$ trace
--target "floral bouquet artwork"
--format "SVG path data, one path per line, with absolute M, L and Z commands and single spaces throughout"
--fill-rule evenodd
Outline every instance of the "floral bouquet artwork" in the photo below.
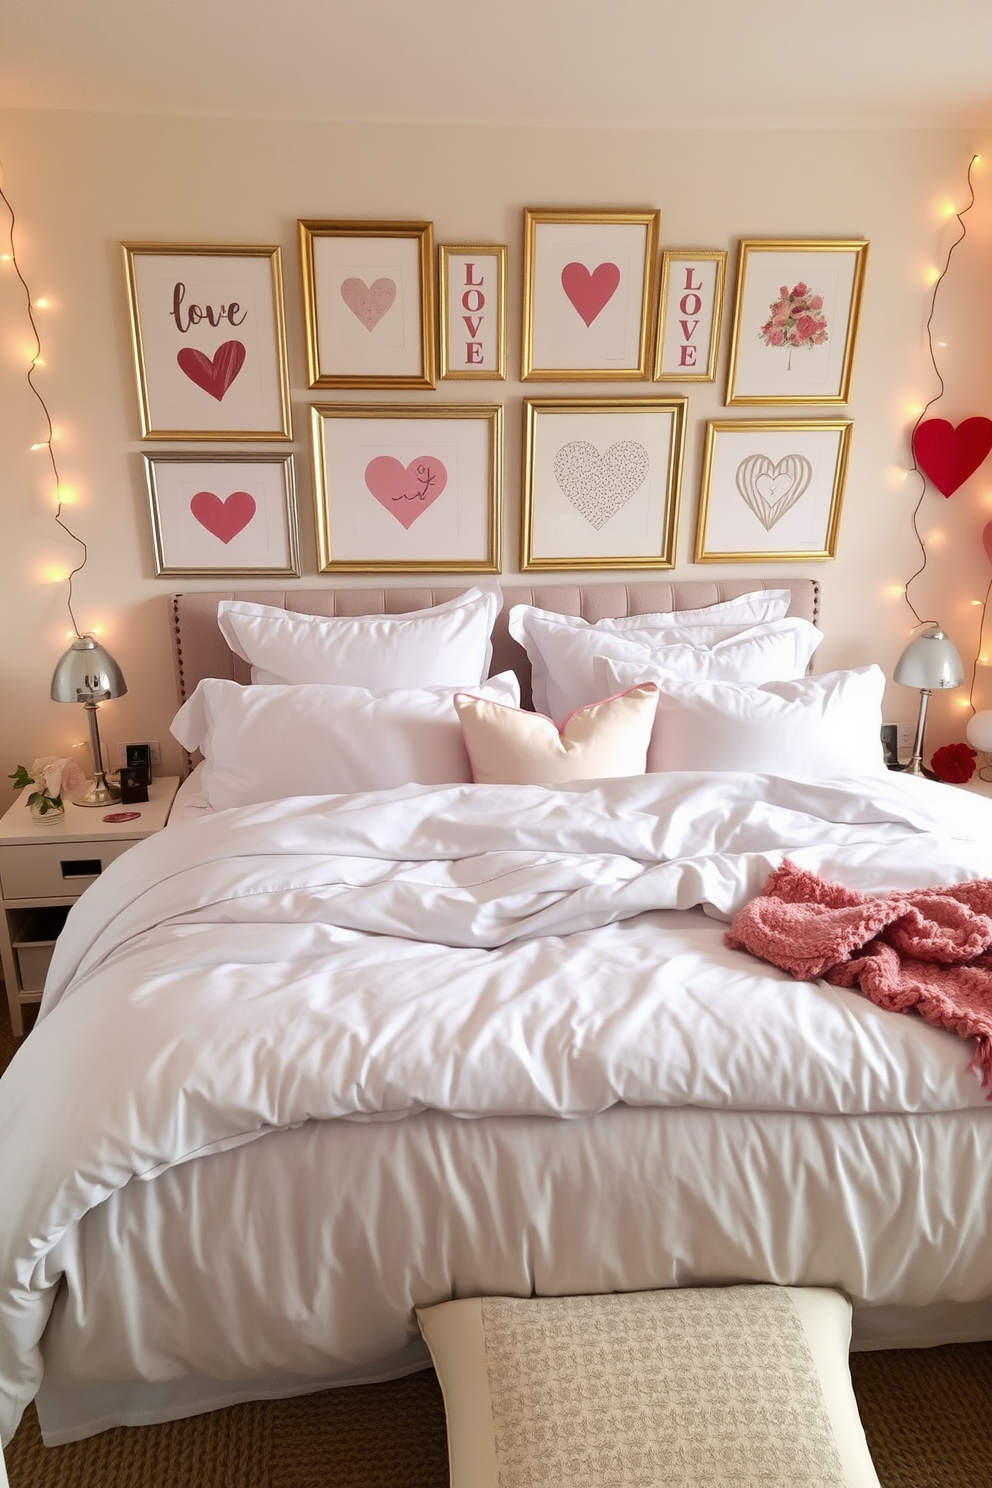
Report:
M 9 775 L 15 790 L 22 790 L 25 786 L 33 785 L 37 788 L 29 794 L 26 802 L 34 819 L 49 822 L 55 822 L 64 816 L 63 794 L 74 790 L 83 780 L 82 772 L 76 762 L 63 758 L 45 757 L 35 760 L 29 771 L 24 765 L 19 765 L 14 773 Z
M 823 311 L 823 296 L 811 292 L 805 282 L 800 281 L 791 290 L 785 285 L 780 287 L 779 298 L 770 305 L 770 315 L 761 328 L 759 334 L 765 345 L 771 348 L 788 347 L 787 371 L 791 371 L 793 349 L 804 347 L 811 348 L 822 344 L 828 340 L 827 318 Z

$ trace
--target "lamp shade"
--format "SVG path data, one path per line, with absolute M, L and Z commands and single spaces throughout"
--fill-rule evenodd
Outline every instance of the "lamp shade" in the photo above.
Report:
M 992 752 L 992 710 L 980 710 L 975 713 L 969 721 L 966 728 L 966 737 L 972 747 L 984 753 Z
M 938 627 L 932 629 L 916 637 L 900 656 L 893 673 L 894 680 L 906 686 L 926 690 L 953 688 L 961 685 L 964 679 L 964 670 L 960 656 L 953 644 Z
M 121 670 L 112 656 L 88 634 L 76 638 L 57 663 L 51 685 L 51 699 L 67 703 L 93 704 L 124 695 L 127 689 Z

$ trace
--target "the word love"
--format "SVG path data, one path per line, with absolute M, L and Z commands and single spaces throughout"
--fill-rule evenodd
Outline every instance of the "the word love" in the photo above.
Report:
M 700 292 L 704 287 L 701 281 L 696 280 L 696 266 L 688 265 L 685 269 L 681 295 L 679 305 L 680 318 L 678 324 L 682 334 L 682 340 L 679 346 L 679 366 L 687 368 L 696 367 L 698 359 L 698 343 L 696 338 L 701 322 L 699 317 L 703 306 L 703 300 Z
M 484 362 L 484 347 L 480 334 L 486 317 L 485 310 L 487 299 L 485 291 L 485 275 L 481 273 L 477 279 L 478 264 L 468 261 L 464 265 L 464 279 L 462 287 L 461 308 L 465 313 L 461 318 L 468 332 L 468 338 L 464 343 L 464 365 L 477 366 Z
M 209 304 L 201 306 L 193 302 L 184 307 L 187 292 L 185 284 L 181 281 L 174 284 L 171 315 L 180 334 L 186 334 L 189 330 L 205 321 L 212 327 L 216 327 L 226 320 L 232 326 L 239 326 L 245 321 L 248 312 L 235 300 L 226 305 L 222 304 L 216 308 Z

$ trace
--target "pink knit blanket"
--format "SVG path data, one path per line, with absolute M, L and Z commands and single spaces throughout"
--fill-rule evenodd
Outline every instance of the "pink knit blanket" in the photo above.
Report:
M 821 978 L 843 987 L 858 986 L 862 993 L 881 1007 L 898 1012 L 914 1011 L 932 1024 L 976 1041 L 972 1067 L 992 1096 L 992 879 L 974 880 L 955 885 L 873 895 L 856 892 L 804 870 L 787 859 L 770 876 L 762 893 L 739 911 L 724 939 L 729 948 L 742 948 L 803 980 Z

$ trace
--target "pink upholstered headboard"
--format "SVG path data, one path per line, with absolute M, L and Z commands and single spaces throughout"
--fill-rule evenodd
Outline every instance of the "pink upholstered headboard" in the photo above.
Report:
M 294 612 L 333 616 L 406 612 L 426 608 L 464 591 L 468 583 L 453 588 L 411 587 L 332 589 L 210 591 L 172 595 L 173 644 L 179 702 L 185 701 L 203 677 L 217 677 L 249 683 L 249 667 L 230 651 L 216 624 L 217 601 L 234 598 L 281 607 Z M 679 582 L 652 581 L 629 584 L 611 582 L 504 587 L 504 605 L 494 628 L 492 672 L 514 669 L 520 679 L 523 704 L 530 705 L 530 664 L 523 650 L 508 634 L 507 615 L 511 605 L 522 603 L 591 620 L 704 606 L 762 588 L 788 588 L 793 592 L 790 613 L 815 622 L 818 614 L 819 586 L 813 578 L 785 579 L 777 576 L 768 579 L 698 580 Z

